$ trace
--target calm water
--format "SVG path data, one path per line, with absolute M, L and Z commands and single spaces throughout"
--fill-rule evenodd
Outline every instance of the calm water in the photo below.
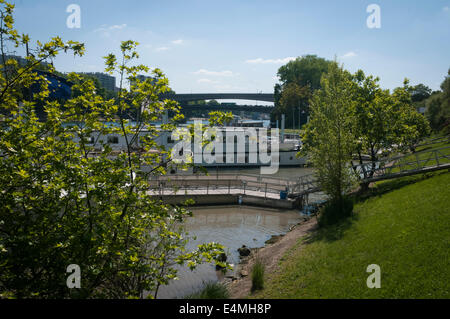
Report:
M 197 240 L 189 242 L 187 249 L 194 249 L 199 243 L 217 242 L 227 247 L 228 262 L 236 265 L 239 261 L 239 256 L 237 249 L 243 245 L 252 248 L 264 246 L 265 242 L 272 236 L 286 233 L 292 225 L 296 224 L 302 219 L 299 211 L 262 208 L 243 206 L 215 206 L 213 207 L 197 207 L 192 209 L 194 215 L 186 221 L 186 227 L 191 236 L 197 236 Z M 192 272 L 185 268 L 179 270 L 179 280 L 173 281 L 167 286 L 161 287 L 157 298 L 181 298 L 200 289 L 205 282 L 221 280 L 224 276 L 220 271 L 216 271 L 214 266 L 210 264 L 203 264 Z
M 237 249 L 243 245 L 252 248 L 263 247 L 266 241 L 273 235 L 286 234 L 291 226 L 302 220 L 302 216 L 300 210 L 288 210 L 241 206 L 213 206 L 192 208 L 194 215 L 186 221 L 186 228 L 190 235 L 198 237 L 195 241 L 191 240 L 188 245 L 187 249 L 194 249 L 199 243 L 217 242 L 227 247 L 228 262 L 237 265 L 239 261 L 239 255 Z M 179 272 L 179 280 L 173 281 L 167 286 L 161 287 L 157 298 L 180 298 L 198 291 L 207 282 L 223 279 L 224 275 L 220 271 L 216 271 L 214 266 L 210 264 L 199 265 L 196 270 L 192 272 L 186 268 L 181 268 Z M 282 178 L 294 178 L 313 173 L 312 168 L 294 167 L 281 167 L 277 173 L 267 176 Z M 254 174 L 259 176 L 260 168 L 220 168 L 218 173 Z M 322 201 L 325 197 L 320 193 L 310 195 L 309 202 Z M 215 168 L 209 170 L 211 175 L 217 172 Z

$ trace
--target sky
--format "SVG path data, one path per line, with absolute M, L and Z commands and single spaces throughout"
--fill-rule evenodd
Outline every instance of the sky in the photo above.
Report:
M 404 78 L 408 78 L 413 85 L 423 83 L 434 90 L 438 90 L 450 66 L 450 0 L 417 1 L 407 0 L 356 0 L 334 1 L 311 0 L 307 1 L 226 0 L 168 0 L 164 1 L 148 0 L 129 0 L 125 1 L 105 0 L 9 0 L 17 6 L 15 11 L 16 27 L 20 33 L 28 33 L 32 40 L 44 41 L 59 34 L 64 40 L 73 40 L 86 43 L 86 54 L 82 58 L 71 55 L 60 56 L 53 62 L 60 72 L 100 72 L 104 70 L 104 61 L 102 57 L 109 53 L 118 53 L 120 42 L 129 39 L 139 42 L 140 63 L 161 69 L 168 77 L 171 88 L 178 93 L 255 92 L 272 93 L 277 79 L 277 69 L 295 57 L 312 54 L 331 60 L 335 58 L 351 72 L 361 69 L 366 73 L 380 77 L 380 83 L 383 88 L 392 89 L 402 85 Z M 67 20 L 71 13 L 66 11 L 70 4 L 77 4 L 81 10 L 81 28 L 68 28 Z M 373 12 L 367 12 L 367 6 L 377 4 L 380 9 L 380 28 L 368 28 L 367 19 Z

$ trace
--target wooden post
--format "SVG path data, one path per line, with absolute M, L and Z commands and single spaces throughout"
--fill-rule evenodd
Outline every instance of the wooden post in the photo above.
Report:
M 231 180 L 228 180 L 228 194 L 230 194 Z
M 265 184 L 265 200 L 267 197 L 267 181 Z

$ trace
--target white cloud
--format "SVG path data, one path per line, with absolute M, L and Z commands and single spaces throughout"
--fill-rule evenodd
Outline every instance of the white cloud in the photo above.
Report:
M 229 70 L 223 71 L 210 71 L 205 69 L 201 69 L 195 72 L 194 73 L 194 74 L 199 75 L 219 76 L 225 76 L 227 77 L 235 75 L 232 71 L 227 71 Z
M 162 46 L 164 47 L 159 47 L 154 50 L 157 51 L 157 52 L 169 50 L 169 47 L 168 47 Z
M 113 25 L 108 28 L 111 30 L 118 29 L 122 29 L 128 26 L 126 25 L 128 24 L 122 24 L 120 25 Z
M 246 63 L 257 64 L 283 64 L 287 63 L 296 59 L 295 57 L 285 57 L 287 58 L 271 59 L 266 59 L 260 58 L 247 60 L 245 61 Z
M 198 79 L 197 82 L 200 83 L 219 83 L 219 82 L 211 80 L 212 79 L 203 78 L 202 79 Z
M 340 57 L 342 58 L 349 58 L 356 57 L 357 55 L 355 52 L 351 51 L 346 53 L 342 56 Z
M 127 24 L 115 25 L 108 26 L 104 24 L 99 28 L 94 30 L 94 32 L 99 32 L 103 31 L 103 32 L 107 31 L 118 30 L 123 29 L 127 27 Z
M 184 41 L 182 39 L 179 39 L 171 41 L 172 44 L 179 45 L 183 43 Z

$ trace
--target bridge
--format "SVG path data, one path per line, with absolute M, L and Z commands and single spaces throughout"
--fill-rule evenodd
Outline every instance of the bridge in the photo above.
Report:
M 352 168 L 361 176 L 366 172 L 366 175 L 371 177 L 361 179 L 359 183 L 370 183 L 385 180 L 425 173 L 441 170 L 450 169 L 450 146 L 430 150 L 425 150 L 412 154 L 402 155 L 394 157 L 381 159 L 377 164 L 376 169 L 371 168 L 372 164 L 368 163 L 364 165 L 357 165 Z M 291 198 L 301 197 L 312 193 L 320 191 L 320 187 L 314 174 L 310 174 L 299 178 L 294 185 L 291 186 L 289 196 Z
M 201 111 L 235 111 L 256 112 L 261 113 L 270 114 L 274 108 L 273 106 L 255 105 L 240 105 L 222 104 L 212 105 L 207 104 L 203 105 L 183 105 L 181 110 L 188 112 L 200 110 Z
M 218 100 L 222 99 L 235 100 L 251 100 L 269 102 L 274 102 L 274 93 L 194 93 L 168 94 L 161 95 L 162 99 L 163 98 L 171 99 L 181 103 L 184 102 L 204 100 Z

